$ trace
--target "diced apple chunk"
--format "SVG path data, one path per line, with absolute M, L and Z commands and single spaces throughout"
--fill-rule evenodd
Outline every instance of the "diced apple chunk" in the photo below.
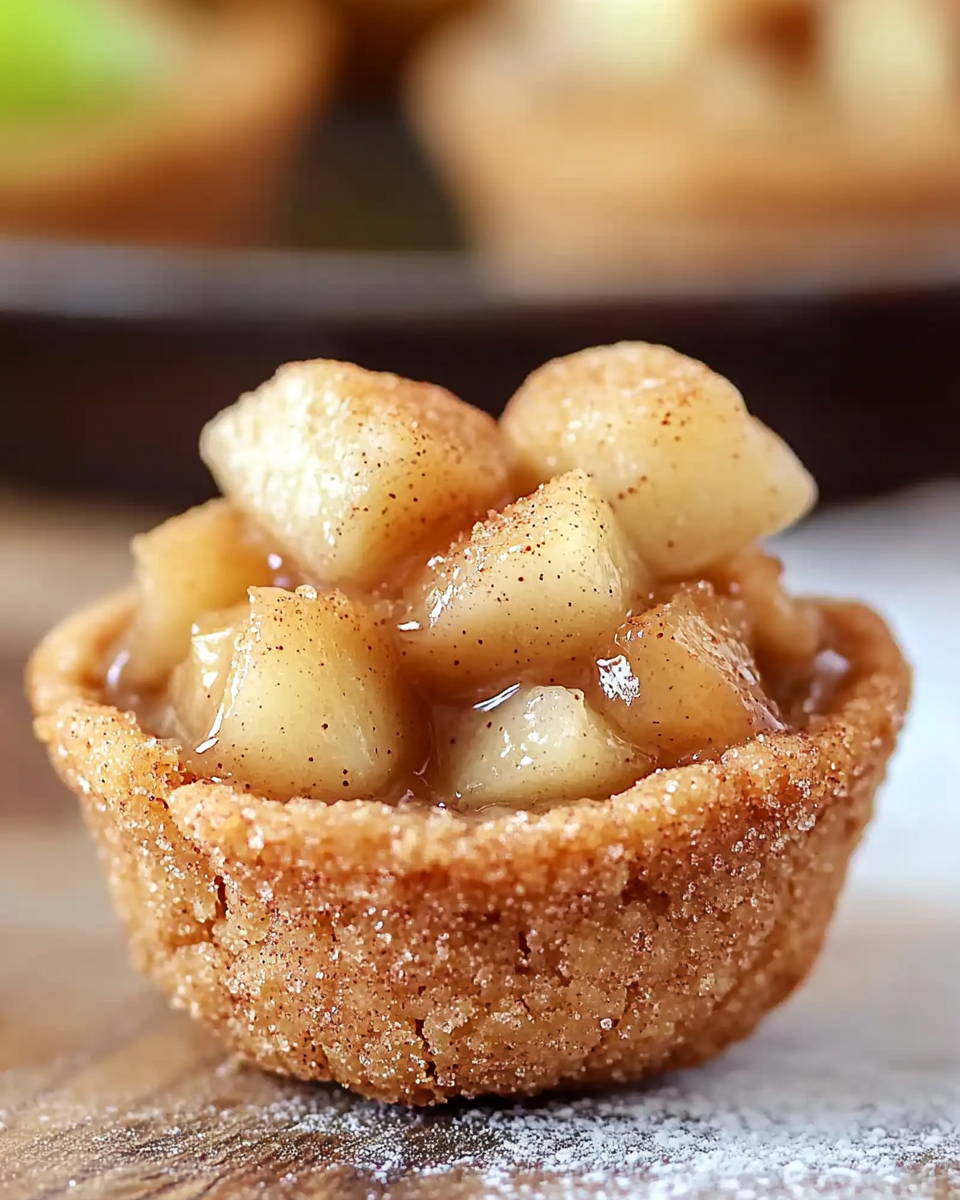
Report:
M 408 669 L 444 694 L 477 697 L 526 678 L 561 683 L 580 676 L 591 664 L 594 651 L 616 631 L 638 594 L 648 595 L 650 581 L 623 535 L 611 510 L 584 472 L 573 471 L 552 481 L 498 513 L 492 514 L 443 554 L 434 557 L 406 591 L 407 614 L 400 626 L 401 647 Z
M 244 517 L 227 501 L 220 499 L 190 510 L 133 539 L 132 545 L 139 596 L 137 613 L 127 639 L 125 660 L 119 681 L 124 690 L 135 693 L 157 689 L 164 684 L 171 670 L 189 653 L 193 622 L 204 612 L 222 609 L 242 601 L 249 586 L 270 583 L 272 575 L 265 550 L 250 540 Z
M 250 602 L 229 609 L 202 615 L 193 625 L 190 650 L 185 660 L 176 667 L 170 678 L 168 696 L 175 715 L 175 732 L 191 749 L 209 740 L 224 696 L 226 683 L 236 650 L 238 638 L 250 619 Z
M 588 706 L 581 690 L 558 687 L 523 687 L 493 710 L 471 709 L 461 717 L 446 751 L 445 783 L 461 808 L 481 808 L 493 805 L 525 807 L 608 797 L 633 785 L 651 769 L 651 760 L 616 734 L 609 725 Z
M 749 629 L 748 639 L 760 660 L 782 664 L 810 662 L 821 648 L 823 634 L 821 614 L 815 605 L 789 595 L 782 586 L 783 567 L 781 561 L 755 548 L 750 548 L 711 569 L 709 579 L 720 592 L 742 601 Z
M 584 351 L 549 363 L 532 374 L 507 406 L 501 425 L 517 456 L 522 483 L 528 487 L 578 466 L 591 474 L 644 561 L 659 578 L 680 580 L 731 554 L 748 543 L 786 527 L 805 513 L 816 499 L 815 484 L 790 449 L 764 425 L 749 415 L 737 388 L 702 364 L 666 348 L 642 343 L 627 343 Z
M 401 572 L 414 555 L 431 553 L 508 496 L 508 467 L 494 419 L 459 400 L 445 389 L 337 362 L 322 360 L 287 365 L 270 381 L 215 417 L 202 432 L 201 454 L 222 489 L 255 518 L 319 585 L 371 589 Z
M 783 728 L 773 704 L 763 693 L 755 662 L 709 583 L 683 587 L 668 602 L 630 619 L 619 629 L 608 653 L 598 663 L 596 676 L 588 692 L 599 713 L 611 721 L 627 740 L 655 756 L 659 766 L 670 766 L 689 758 L 715 758 L 729 748 L 761 733 Z
M 831 0 L 823 8 L 823 64 L 826 78 L 847 109 L 866 121 L 885 128 L 898 119 L 915 118 L 931 108 L 944 110 L 952 103 L 957 81 L 957 30 L 955 6 L 942 0 Z
M 419 767 L 424 738 L 411 700 L 399 676 L 396 652 L 389 633 L 366 609 L 338 593 L 320 594 L 306 586 L 293 593 L 274 588 L 251 588 L 249 613 L 235 635 L 197 632 L 207 645 L 197 645 L 181 681 L 184 693 L 202 671 L 204 655 L 210 652 L 212 683 L 224 685 L 212 724 L 204 730 L 210 704 L 189 701 L 178 708 L 189 765 L 206 777 L 229 777 L 272 798 L 300 796 L 331 802 L 339 799 L 388 798 L 392 783 L 406 771 Z M 222 654 L 232 648 L 229 670 L 224 674 Z
M 555 0 L 547 5 L 541 0 L 526 0 L 520 11 L 528 24 L 531 43 L 547 49 L 569 74 L 586 76 L 595 85 L 625 84 L 633 88 L 673 80 L 694 62 L 710 32 L 706 22 L 711 8 L 700 0 L 596 0 Z

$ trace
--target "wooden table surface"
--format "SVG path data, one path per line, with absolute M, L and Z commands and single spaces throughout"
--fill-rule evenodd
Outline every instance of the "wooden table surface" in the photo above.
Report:
M 744 1097 L 753 1060 L 736 1055 L 687 1084 L 614 1094 L 601 1101 L 562 1098 L 519 1106 L 466 1106 L 415 1114 L 359 1101 L 336 1087 L 299 1085 L 232 1065 L 208 1035 L 166 1004 L 127 967 L 123 939 L 108 906 L 94 856 L 69 797 L 31 737 L 21 678 L 26 648 L 58 613 L 122 579 L 128 569 L 124 543 L 146 515 L 79 513 L 22 502 L 0 494 L 0 1112 L 0 1196 L 13 1200 L 65 1197 L 123 1200 L 306 1196 L 342 1200 L 456 1200 L 484 1196 L 849 1195 L 960 1197 L 960 1088 L 951 1074 L 947 1098 L 899 1150 L 896 1131 L 887 1130 L 876 1172 L 854 1177 L 862 1162 L 870 1107 L 898 1101 L 851 1069 L 825 1094 L 820 1059 L 808 1068 L 791 1039 L 805 1025 L 846 1042 L 863 1031 L 858 1006 L 899 1021 L 897 982 L 905 968 L 920 985 L 912 1018 L 920 1031 L 911 1053 L 932 1060 L 960 1029 L 944 1000 L 959 979 L 948 960 L 960 947 L 956 915 L 894 903 L 863 905 L 839 932 L 828 961 L 790 1027 L 774 1025 L 764 1044 L 774 1072 L 797 1073 L 798 1094 L 782 1112 L 829 1094 L 851 1108 L 836 1121 L 851 1123 L 855 1150 L 846 1169 L 842 1135 L 818 1153 L 841 1166 L 797 1176 L 788 1145 L 774 1169 L 735 1158 L 725 1181 L 709 1165 L 723 1125 L 702 1111 L 710 1096 Z M 671 1177 L 665 1128 L 684 1147 L 683 1170 Z M 890 946 L 906 945 L 900 976 L 892 976 Z M 918 1091 L 917 1076 L 896 1086 Z M 897 928 L 912 932 L 897 943 Z

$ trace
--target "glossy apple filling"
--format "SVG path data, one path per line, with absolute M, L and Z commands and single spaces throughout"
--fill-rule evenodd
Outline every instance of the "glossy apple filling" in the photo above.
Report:
M 334 363 L 297 364 L 217 418 L 205 432 L 202 452 L 228 497 L 174 518 L 135 542 L 140 600 L 136 618 L 107 673 L 107 690 L 152 732 L 178 741 L 185 771 L 276 798 L 420 800 L 466 809 L 536 808 L 623 792 L 655 769 L 717 758 L 733 745 L 807 721 L 845 668 L 829 648 L 817 609 L 784 593 L 778 562 L 754 547 L 755 540 L 795 520 L 814 498 L 812 482 L 784 445 L 747 413 L 736 389 L 706 368 L 663 349 L 640 344 L 586 352 L 544 367 L 522 387 L 499 424 L 440 390 Z

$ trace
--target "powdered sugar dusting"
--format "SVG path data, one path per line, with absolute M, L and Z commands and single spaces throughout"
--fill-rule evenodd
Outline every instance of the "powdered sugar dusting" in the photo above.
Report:
M 465 1168 L 484 1196 L 582 1195 L 585 1187 L 599 1195 L 650 1197 L 884 1196 L 950 1197 L 960 1190 L 960 910 L 935 915 L 878 901 L 856 903 L 845 916 L 815 983 L 756 1036 L 707 1068 L 678 1074 L 647 1087 L 513 1105 L 470 1107 L 417 1117 L 378 1105 L 355 1103 L 338 1113 L 327 1107 L 304 1112 L 302 1096 L 273 1105 L 274 1119 L 302 1132 L 334 1134 L 348 1142 L 347 1160 L 385 1190 L 411 1172 L 443 1173 Z
M 384 1184 L 413 1170 L 441 1171 L 468 1166 L 491 1195 L 508 1196 L 530 1194 L 516 1178 L 534 1171 L 542 1181 L 603 1185 L 619 1193 L 651 1197 L 725 1195 L 735 1196 L 829 1194 L 938 1195 L 946 1182 L 960 1188 L 960 1086 L 911 1071 L 882 1074 L 859 1072 L 856 1082 L 839 1080 L 823 1060 L 795 1047 L 782 1054 L 772 1070 L 769 1055 L 760 1064 L 753 1055 L 735 1055 L 733 1062 L 652 1089 L 498 1110 L 469 1109 L 434 1126 L 434 1137 L 422 1140 L 414 1161 L 409 1158 L 409 1120 L 395 1113 L 355 1108 L 335 1120 L 334 1129 L 354 1142 L 350 1162 Z M 331 1132 L 330 1116 L 314 1113 L 300 1118 L 299 1129 Z M 453 1144 L 456 1154 L 434 1159 L 428 1150 Z

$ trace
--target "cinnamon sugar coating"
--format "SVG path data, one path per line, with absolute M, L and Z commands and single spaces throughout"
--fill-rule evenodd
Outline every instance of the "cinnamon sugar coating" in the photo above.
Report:
M 909 692 L 909 670 L 882 620 L 861 605 L 820 604 L 832 642 L 852 666 L 829 711 L 799 733 L 773 733 L 728 751 L 718 762 L 661 771 L 608 801 L 567 804 L 542 814 L 468 815 L 418 804 L 271 802 L 224 784 L 192 781 L 181 769 L 175 746 L 143 733 L 134 716 L 103 703 L 100 674 L 104 653 L 131 618 L 134 600 L 122 595 L 66 621 L 39 647 L 27 675 L 38 730 L 62 779 L 75 791 L 102 854 L 115 907 L 127 926 L 135 964 L 247 1061 L 303 1079 L 333 1079 L 376 1099 L 428 1105 L 458 1096 L 529 1094 L 561 1084 L 599 1085 L 703 1061 L 745 1035 L 804 978 L 814 960 L 901 724 Z

